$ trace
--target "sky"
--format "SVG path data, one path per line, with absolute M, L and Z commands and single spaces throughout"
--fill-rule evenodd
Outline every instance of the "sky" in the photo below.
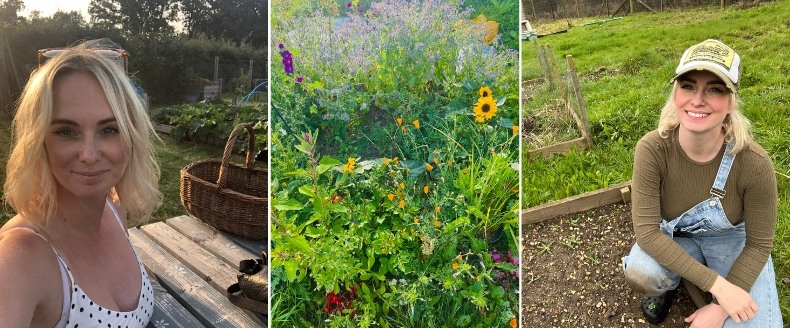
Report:
M 51 16 L 58 10 L 67 12 L 72 11 L 81 11 L 86 20 L 88 19 L 87 9 L 91 0 L 24 0 L 25 9 L 20 14 L 20 16 L 28 17 L 30 12 L 37 10 L 41 11 L 41 16 L 46 17 Z

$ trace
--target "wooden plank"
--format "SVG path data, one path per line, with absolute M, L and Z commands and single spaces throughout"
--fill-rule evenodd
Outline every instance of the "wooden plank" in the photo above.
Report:
M 623 195 L 620 190 L 631 185 L 629 181 L 601 189 L 589 192 L 579 195 L 548 203 L 536 206 L 522 211 L 521 218 L 523 224 L 530 224 L 546 220 L 555 217 L 585 211 L 607 205 L 623 202 Z
M 266 245 L 265 240 L 254 240 L 246 238 L 230 233 L 225 232 L 221 232 L 224 236 L 234 241 L 238 245 L 254 254 L 258 254 L 254 257 L 260 257 L 266 248 L 265 245 Z
M 532 150 L 526 150 L 528 155 L 540 155 L 548 157 L 555 154 L 564 154 L 568 152 L 575 147 L 578 150 L 582 150 L 586 149 L 585 138 L 579 138 L 564 142 Z
M 253 253 L 245 248 L 241 247 L 221 233 L 212 227 L 192 217 L 184 215 L 166 220 L 167 224 L 191 240 L 204 248 L 233 267 L 237 267 L 241 260 L 260 257 L 260 254 Z
M 209 285 L 175 258 L 136 228 L 128 229 L 130 238 L 142 260 L 152 273 L 158 277 L 162 286 L 191 313 L 203 324 L 210 327 L 266 327 L 261 321 L 246 314 L 242 309 L 235 306 L 222 294 Z
M 155 308 L 151 319 L 146 327 L 149 328 L 165 327 L 172 328 L 196 328 L 205 327 L 190 313 L 171 295 L 167 293 L 166 289 L 159 284 L 155 276 L 150 275 L 151 284 L 154 291 L 155 304 Z
M 231 285 L 237 282 L 238 263 L 234 266 L 215 256 L 182 234 L 163 222 L 151 223 L 140 228 L 141 231 L 176 258 L 179 261 L 222 294 L 226 296 L 226 289 Z

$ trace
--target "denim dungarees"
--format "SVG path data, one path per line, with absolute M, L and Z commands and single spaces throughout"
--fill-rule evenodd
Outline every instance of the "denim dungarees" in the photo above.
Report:
M 726 217 L 721 201 L 726 195 L 724 188 L 735 156 L 729 154 L 734 144 L 728 143 L 711 190 L 711 197 L 699 203 L 676 218 L 669 221 L 662 218 L 659 229 L 674 240 L 694 259 L 710 268 L 723 277 L 727 277 L 733 264 L 744 248 L 746 235 L 744 221 L 734 226 Z M 750 294 L 759 307 L 754 319 L 736 324 L 730 317 L 725 322 L 724 327 L 782 327 L 782 319 L 779 307 L 773 266 L 771 256 L 751 288 Z M 647 277 L 640 282 L 645 284 L 644 289 L 660 294 L 678 287 L 681 277 L 662 266 L 635 243 L 628 256 L 622 258 L 624 271 L 631 277 Z

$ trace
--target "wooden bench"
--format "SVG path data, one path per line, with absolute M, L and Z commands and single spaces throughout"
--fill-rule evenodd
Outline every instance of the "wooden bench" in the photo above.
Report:
M 190 216 L 180 216 L 171 219 L 128 230 L 130 238 L 152 279 L 152 284 L 155 289 L 155 311 L 147 328 L 168 327 L 266 327 L 266 318 L 262 316 L 238 307 L 229 302 L 226 296 L 226 288 L 237 281 L 238 265 L 240 260 L 251 258 L 260 258 L 265 246 L 265 240 L 254 241 L 230 234 L 220 232 Z

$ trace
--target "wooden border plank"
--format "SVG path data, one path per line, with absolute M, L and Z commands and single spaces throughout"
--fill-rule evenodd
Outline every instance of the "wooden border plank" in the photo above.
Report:
M 165 327 L 172 328 L 198 328 L 205 327 L 190 313 L 171 295 L 167 293 L 166 289 L 159 284 L 155 276 L 150 275 L 151 284 L 154 291 L 155 305 L 155 309 L 149 322 L 147 328 Z
M 241 247 L 221 233 L 212 227 L 192 217 L 184 215 L 166 220 L 167 224 L 191 240 L 204 248 L 233 267 L 238 266 L 240 260 L 260 257 L 262 255 L 253 253 L 245 247 Z
M 620 190 L 630 186 L 631 182 L 627 181 L 610 187 L 593 191 L 540 205 L 526 209 L 521 212 L 521 218 L 522 224 L 528 224 L 540 222 L 557 216 L 580 212 L 611 204 L 622 203 L 625 195 Z
M 211 327 L 266 327 L 261 321 L 246 314 L 242 309 L 235 306 L 222 294 L 209 285 L 194 273 L 177 260 L 139 230 L 134 228 L 128 230 L 130 239 L 135 246 L 139 255 L 151 273 L 155 273 L 164 288 L 204 325 Z
M 238 271 L 237 266 L 239 265 L 234 266 L 215 256 L 197 244 L 193 242 L 187 237 L 163 222 L 159 222 L 142 226 L 140 230 L 191 270 L 225 296 L 227 287 L 239 281 L 236 276 Z
M 584 150 L 586 147 L 586 142 L 584 137 L 580 137 L 569 141 L 563 142 L 540 148 L 531 150 L 526 150 L 528 155 L 535 155 L 550 156 L 556 154 L 564 154 L 571 150 L 575 146 L 577 150 Z

